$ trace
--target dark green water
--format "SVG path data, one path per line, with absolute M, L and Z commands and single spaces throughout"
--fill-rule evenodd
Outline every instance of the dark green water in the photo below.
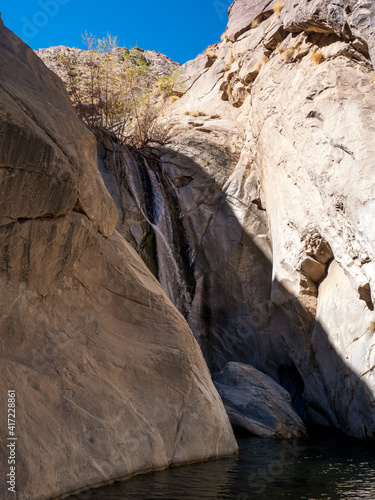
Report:
M 240 452 L 238 457 L 186 466 L 136 477 L 128 481 L 88 492 L 69 498 L 76 500 L 149 500 L 153 499 L 174 500 L 212 500 L 216 499 L 237 500 L 276 499 L 280 498 L 313 500 L 318 499 L 362 499 L 375 500 L 375 446 L 353 440 L 327 429 L 313 429 L 308 439 L 288 441 L 258 438 L 239 438 Z

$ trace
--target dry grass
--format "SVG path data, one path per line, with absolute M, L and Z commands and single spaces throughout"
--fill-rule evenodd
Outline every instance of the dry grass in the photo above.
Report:
M 272 22 L 270 20 L 266 25 L 264 29 L 264 32 L 270 27 Z
M 324 55 L 320 52 L 318 51 L 311 53 L 311 59 L 314 65 L 316 66 L 320 63 L 323 56 Z
M 264 65 L 269 61 L 269 57 L 265 54 L 263 54 L 261 61 L 258 62 L 255 68 L 255 72 L 258 73 L 259 73 L 263 65 Z
M 375 320 L 372 320 L 369 325 L 365 332 L 366 333 L 373 335 L 375 332 Z
M 275 3 L 273 7 L 273 10 L 277 17 L 278 19 L 280 16 L 281 12 L 284 7 L 284 3 L 280 1 L 276 3 Z
M 177 96 L 171 96 L 170 100 L 170 104 L 174 104 L 178 99 L 179 101 L 179 97 Z
M 208 48 L 205 50 L 205 54 L 211 59 L 215 59 L 217 58 L 217 54 L 210 48 Z
M 233 50 L 231 49 L 229 54 L 230 60 L 230 62 L 226 64 L 225 68 L 224 69 L 225 72 L 229 70 L 230 69 L 232 64 L 234 63 Z
M 258 27 L 260 23 L 259 18 L 257 18 L 253 20 L 251 24 L 251 28 L 254 29 Z
M 286 62 L 293 56 L 296 50 L 296 47 L 291 47 L 287 49 L 286 49 L 283 54 L 283 60 Z
M 192 110 L 194 111 L 185 111 L 185 115 L 193 117 L 198 117 L 207 116 L 206 113 L 196 110 Z
M 227 37 L 227 33 L 225 32 L 221 35 L 220 39 L 221 37 L 221 41 L 224 41 Z
M 281 45 L 280 43 L 276 48 L 276 52 L 279 54 L 282 54 L 284 51 L 284 49 Z

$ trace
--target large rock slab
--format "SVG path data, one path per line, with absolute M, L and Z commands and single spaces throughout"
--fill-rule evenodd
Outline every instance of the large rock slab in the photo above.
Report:
M 19 498 L 44 500 L 156 469 L 236 453 L 237 446 L 227 415 L 213 384 L 201 352 L 186 322 L 141 260 L 114 228 L 117 221 L 116 208 L 106 189 L 98 171 L 95 138 L 74 112 L 62 83 L 51 73 L 31 50 L 1 24 L 0 28 L 1 94 L 0 117 L 1 186 L 0 211 L 0 377 L 2 388 L 0 402 L 2 419 L 6 422 L 7 390 L 16 391 L 16 473 Z M 0 486 L 0 498 L 14 498 L 4 480 Z M 7 464 L 9 449 L 1 446 L 0 463 Z M 7 443 L 8 431 L 1 426 L 1 442 Z
M 11 220 L 63 215 L 77 205 L 90 219 L 98 230 L 107 236 L 113 233 L 117 220 L 116 208 L 104 185 L 97 166 L 94 136 L 84 124 L 78 120 L 62 81 L 46 68 L 44 64 L 27 45 L 6 28 L 0 19 L 0 62 L 2 69 L 0 77 L 1 104 L 0 109 L 1 127 L 0 131 L 1 155 L 1 193 L 0 204 L 1 214 L 0 225 Z M 42 198 L 37 196 L 41 192 L 45 193 Z
M 304 424 L 293 408 L 290 394 L 271 378 L 249 365 L 232 362 L 227 364 L 224 368 L 215 378 L 215 384 L 222 398 L 231 421 L 234 427 L 255 435 L 266 437 L 285 438 L 297 438 L 306 437 L 307 433 Z
M 234 42 L 237 38 L 251 27 L 251 23 L 261 15 L 265 11 L 272 11 L 272 6 L 275 2 L 272 0 L 255 0 L 251 1 L 247 0 L 235 0 L 229 9 L 229 19 L 226 33 L 229 40 Z
M 63 218 L 23 223 L 19 229 L 17 224 L 7 239 L 1 238 L 3 244 L 0 253 L 3 262 L 6 248 L 20 259 L 13 258 L 11 273 L 1 272 L 0 322 L 2 359 L 1 380 L 6 390 L 2 391 L 0 404 L 6 409 L 7 390 L 15 390 L 17 404 L 17 487 L 23 498 L 46 499 L 87 487 L 103 484 L 116 479 L 125 479 L 137 473 L 233 453 L 237 448 L 226 413 L 216 392 L 199 348 L 184 319 L 176 310 L 138 256 L 117 233 L 107 239 L 98 234 L 84 215 L 74 213 Z M 21 257 L 25 252 L 17 245 L 22 234 L 23 249 L 29 249 L 31 265 L 40 262 L 40 267 L 27 269 Z M 4 482 L 0 489 L 2 498 L 9 498 Z M 1 462 L 6 463 L 6 448 L 1 449 Z M 5 441 L 7 436 L 3 430 L 1 438 Z

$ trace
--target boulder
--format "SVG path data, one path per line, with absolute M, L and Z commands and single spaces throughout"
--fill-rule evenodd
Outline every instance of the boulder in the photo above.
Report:
M 291 395 L 271 378 L 251 366 L 240 363 L 230 362 L 224 368 L 215 378 L 215 385 L 224 403 L 233 427 L 250 434 L 264 437 L 285 438 L 299 438 L 307 436 L 306 429 L 302 421 L 293 408 Z
M 141 260 L 116 230 L 117 209 L 105 187 L 98 169 L 95 137 L 77 117 L 62 83 L 29 48 L 0 23 L 1 96 L 0 113 L 1 188 L 0 209 L 0 372 L 1 387 L 0 405 L 5 415 L 9 390 L 16 392 L 16 466 L 17 488 L 20 498 L 44 500 L 164 467 L 234 454 L 237 446 L 229 421 L 196 341 L 186 322 Z M 4 480 L 0 486 L 0 496 L 5 499 L 13 497 Z M 8 448 L 1 446 L 0 463 L 8 462 Z M 0 436 L 2 442 L 7 443 L 8 430 L 2 425 Z

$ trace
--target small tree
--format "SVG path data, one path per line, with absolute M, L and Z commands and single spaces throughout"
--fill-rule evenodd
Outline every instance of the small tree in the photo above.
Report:
M 78 55 L 70 56 L 60 51 L 56 56 L 57 61 L 64 69 L 66 73 L 67 77 L 66 85 L 74 105 L 82 118 L 88 121 L 88 117 L 86 116 L 83 108 L 83 104 L 81 99 L 80 84 L 79 68 L 82 62 Z
M 97 115 L 97 108 L 96 103 L 101 101 L 101 65 L 98 52 L 96 49 L 96 39 L 94 35 L 90 34 L 86 31 L 82 36 L 83 41 L 87 49 L 88 59 L 85 64 L 89 67 L 89 82 L 85 81 L 83 85 L 82 92 L 83 96 L 88 95 L 90 105 L 88 118 L 86 120 L 90 126 L 100 126 L 100 121 Z
M 80 57 L 59 53 L 59 60 L 65 68 L 68 76 L 67 86 L 73 101 L 80 115 L 91 127 L 104 129 L 137 148 L 143 148 L 152 143 L 161 144 L 168 140 L 171 128 L 170 120 L 161 117 L 167 105 L 165 98 L 173 95 L 182 96 L 182 80 L 179 70 L 174 70 L 158 78 L 148 61 L 137 47 L 132 49 L 120 48 L 117 39 L 109 34 L 100 40 L 87 32 L 82 36 L 88 51 Z M 88 67 L 88 78 L 84 73 L 82 66 Z
M 183 89 L 184 89 L 184 81 L 182 77 L 180 68 L 176 68 L 168 72 L 161 77 L 156 83 L 156 85 L 164 97 L 168 97 L 173 96 L 181 97 L 185 93 Z

